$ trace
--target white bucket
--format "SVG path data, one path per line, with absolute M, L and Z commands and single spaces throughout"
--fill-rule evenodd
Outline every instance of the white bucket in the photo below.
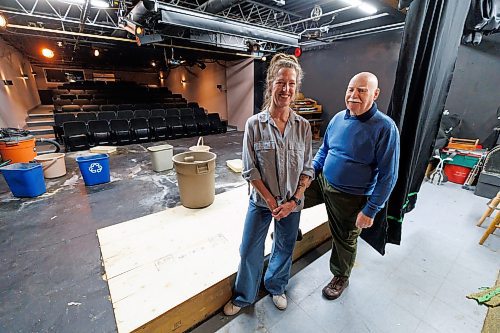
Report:
M 154 146 L 146 148 L 151 152 L 153 171 L 159 172 L 172 169 L 173 167 L 172 157 L 173 153 L 173 147 L 167 143 L 163 145 Z
M 199 137 L 198 142 L 197 140 L 197 145 L 189 147 L 189 150 L 195 152 L 210 152 L 208 151 L 212 148 L 209 146 L 204 145 L 203 137 Z
M 34 160 L 42 165 L 44 176 L 46 178 L 57 178 L 66 175 L 65 154 L 63 153 L 51 153 L 35 156 Z

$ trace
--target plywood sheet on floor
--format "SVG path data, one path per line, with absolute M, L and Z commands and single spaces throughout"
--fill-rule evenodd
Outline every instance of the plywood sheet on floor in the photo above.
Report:
M 239 256 L 238 250 L 248 203 L 247 186 L 242 187 L 217 195 L 213 204 L 205 209 L 188 209 L 181 206 L 101 229 L 97 232 L 119 333 L 133 331 L 231 276 L 237 271 Z M 324 223 L 327 219 L 325 207 L 321 205 L 302 211 L 301 230 L 306 234 L 322 225 L 321 234 L 325 234 Z M 272 239 L 268 236 L 266 242 L 266 255 L 270 252 Z M 306 237 L 306 242 L 312 241 Z

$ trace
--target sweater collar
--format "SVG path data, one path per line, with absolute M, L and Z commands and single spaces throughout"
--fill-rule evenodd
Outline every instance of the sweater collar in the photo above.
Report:
M 361 121 L 364 122 L 368 120 L 377 112 L 378 108 L 376 103 L 374 101 L 370 109 L 364 113 L 358 116 L 352 115 L 349 109 L 346 109 L 345 116 L 344 114 L 344 119 L 356 119 Z

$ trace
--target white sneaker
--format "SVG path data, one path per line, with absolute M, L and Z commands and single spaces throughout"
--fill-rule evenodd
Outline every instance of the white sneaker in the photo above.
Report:
M 273 302 L 278 309 L 281 310 L 285 310 L 287 307 L 287 299 L 285 294 L 280 294 L 282 295 L 273 295 L 272 298 Z
M 230 301 L 224 306 L 223 310 L 224 314 L 228 316 L 232 316 L 238 313 L 241 309 L 241 307 L 239 307 L 233 304 L 232 301 Z

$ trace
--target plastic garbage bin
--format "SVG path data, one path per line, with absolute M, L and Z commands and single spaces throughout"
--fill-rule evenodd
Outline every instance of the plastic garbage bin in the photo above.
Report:
M 215 196 L 215 166 L 216 154 L 209 152 L 195 152 L 189 151 L 172 156 L 177 176 L 179 190 L 180 194 L 181 204 L 188 208 L 201 208 L 206 207 L 213 203 Z
M 0 171 L 3 175 L 12 193 L 16 197 L 36 197 L 46 192 L 46 188 L 41 164 L 35 163 L 15 163 L 0 168 Z
M 153 170 L 156 172 L 159 172 L 172 169 L 173 167 L 172 157 L 173 153 L 173 147 L 168 144 L 159 145 L 146 148 L 151 154 Z
M 90 186 L 98 184 L 106 183 L 110 181 L 109 156 L 106 154 L 94 154 L 96 155 L 80 156 L 76 158 L 82 175 L 86 186 Z

